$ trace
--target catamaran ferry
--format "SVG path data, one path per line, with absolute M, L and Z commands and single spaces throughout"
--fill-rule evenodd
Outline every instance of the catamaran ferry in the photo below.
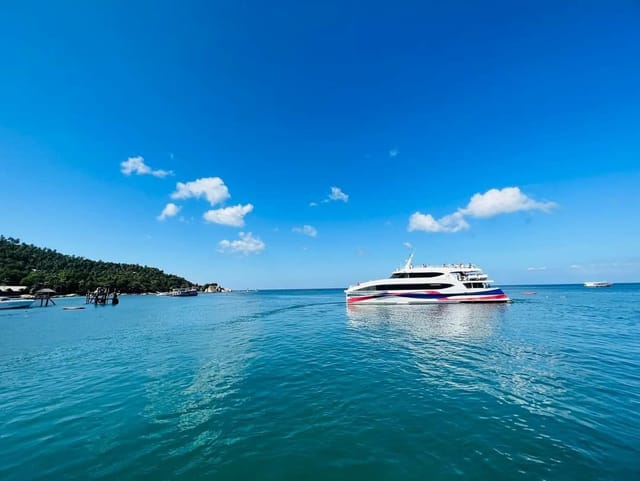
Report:
M 510 298 L 499 288 L 491 286 L 492 280 L 478 267 L 472 264 L 444 264 L 440 266 L 432 266 L 428 265 L 412 266 L 413 253 L 403 267 L 394 271 L 389 278 L 362 282 L 351 286 L 345 290 L 347 303 L 370 304 L 415 304 L 434 303 L 509 302 Z

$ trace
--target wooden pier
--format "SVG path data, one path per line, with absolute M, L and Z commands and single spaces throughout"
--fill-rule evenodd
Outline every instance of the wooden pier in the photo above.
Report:
M 111 304 L 116 306 L 119 302 L 118 295 L 116 291 L 111 291 L 110 288 L 98 287 L 95 291 L 91 292 L 88 291 L 86 295 L 86 304 L 103 305 Z

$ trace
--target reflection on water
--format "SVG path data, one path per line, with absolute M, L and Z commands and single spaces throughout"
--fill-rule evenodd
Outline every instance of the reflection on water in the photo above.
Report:
M 478 393 L 483 393 L 500 402 L 517 405 L 533 413 L 545 415 L 566 415 L 566 404 L 564 398 L 566 387 L 563 382 L 557 355 L 541 346 L 524 343 L 517 339 L 504 337 L 504 325 L 508 320 L 513 306 L 508 304 L 436 304 L 432 305 L 347 305 L 348 323 L 350 327 L 362 330 L 364 335 L 391 349 L 411 354 L 413 364 L 421 373 L 421 379 L 427 385 L 448 391 Z
M 349 325 L 356 328 L 389 326 L 393 328 L 407 331 L 413 336 L 420 338 L 478 339 L 487 337 L 492 333 L 500 319 L 506 314 L 509 306 L 504 304 L 434 304 L 432 305 L 347 305 L 347 314 Z

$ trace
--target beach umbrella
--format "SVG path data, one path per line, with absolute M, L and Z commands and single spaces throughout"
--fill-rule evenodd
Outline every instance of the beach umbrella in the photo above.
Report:
M 36 294 L 55 294 L 56 292 L 55 290 L 48 288 L 44 288 L 37 291 L 36 290 Z
M 56 294 L 56 291 L 52 289 L 48 288 L 44 288 L 37 291 L 36 291 L 35 295 L 36 299 L 40 299 L 40 306 L 42 306 L 44 301 L 45 304 L 43 305 L 48 306 L 49 302 L 51 302 L 55 306 L 55 302 L 51 298 L 53 294 Z

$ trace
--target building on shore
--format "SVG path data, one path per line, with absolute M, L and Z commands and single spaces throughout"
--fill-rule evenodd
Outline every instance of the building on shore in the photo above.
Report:
M 24 294 L 27 292 L 28 286 L 10 285 L 0 285 L 0 294 L 5 295 L 17 295 Z

